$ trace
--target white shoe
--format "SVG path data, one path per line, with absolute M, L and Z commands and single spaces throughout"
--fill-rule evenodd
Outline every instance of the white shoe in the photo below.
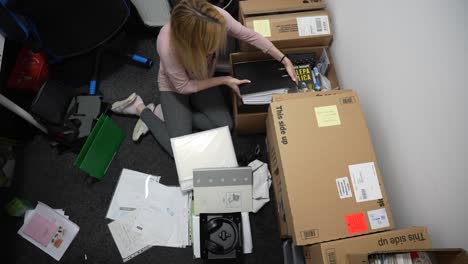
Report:
M 136 93 L 132 93 L 130 96 L 123 100 L 119 101 L 113 103 L 111 109 L 113 112 L 121 114 L 126 114 L 137 115 L 137 109 L 138 105 L 143 104 L 144 104 L 142 100 Z
M 161 104 L 158 104 L 153 112 L 154 112 L 156 116 L 162 120 L 163 122 L 165 121 L 164 118 L 162 110 Z
M 140 117 L 137 122 L 134 128 L 132 136 L 132 140 L 134 141 L 138 141 L 142 135 L 146 135 L 148 133 L 149 129 Z M 152 103 L 147 106 L 147 108 L 148 108 L 153 112 L 155 108 L 154 104 Z

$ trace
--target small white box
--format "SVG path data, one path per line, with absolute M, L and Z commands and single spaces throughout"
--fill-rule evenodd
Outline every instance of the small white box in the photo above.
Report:
M 219 168 L 199 169 L 193 170 L 194 180 L 194 210 L 196 215 L 203 213 L 224 213 L 247 212 L 251 212 L 253 207 L 252 204 L 252 171 L 251 167 L 239 167 L 237 168 Z

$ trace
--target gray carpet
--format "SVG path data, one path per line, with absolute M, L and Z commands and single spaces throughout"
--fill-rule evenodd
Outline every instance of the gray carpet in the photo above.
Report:
M 176 169 L 173 161 L 149 134 L 138 143 L 132 142 L 131 137 L 133 127 L 137 119 L 133 117 L 115 115 L 111 117 L 125 133 L 126 137 L 119 151 L 108 170 L 104 179 L 97 183 L 89 184 L 86 176 L 72 165 L 77 155 L 70 153 L 59 155 L 44 137 L 38 136 L 19 150 L 17 169 L 14 185 L 11 189 L 10 197 L 14 195 L 29 201 L 35 206 L 39 200 L 54 208 L 63 208 L 72 221 L 80 226 L 80 231 L 60 262 L 63 263 L 122 263 L 121 258 L 107 226 L 110 221 L 105 216 L 122 167 L 161 176 L 161 183 L 169 185 L 177 185 Z M 133 65 L 116 64 L 121 61 L 105 56 L 100 87 L 106 101 L 110 102 L 126 97 L 132 92 L 138 93 L 146 103 L 157 101 L 157 65 L 150 70 Z M 282 263 L 281 241 L 279 237 L 275 212 L 275 205 L 272 201 L 256 214 L 251 214 L 251 225 L 253 236 L 254 253 L 246 256 L 240 263 Z M 6 252 L 8 263 L 56 263 L 55 260 L 16 234 L 22 223 L 22 219 L 2 215 L 6 223 L 1 225 L 6 234 L 2 236 L 7 244 Z M 192 248 L 178 249 L 162 247 L 153 247 L 127 263 L 201 263 L 192 257 Z M 257 143 L 264 148 L 264 136 L 240 137 L 233 135 L 238 157 L 243 163 L 248 162 Z M 135 41 L 132 45 L 139 54 L 150 57 L 157 62 L 157 58 L 154 35 Z M 75 70 L 72 76 L 79 76 L 80 70 Z M 83 84 L 82 89 L 87 88 Z

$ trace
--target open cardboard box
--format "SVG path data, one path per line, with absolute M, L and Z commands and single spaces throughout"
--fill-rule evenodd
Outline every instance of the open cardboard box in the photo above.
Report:
M 360 262 L 354 262 L 364 259 L 373 252 L 404 250 L 420 251 L 432 248 L 430 235 L 426 227 L 412 227 L 409 228 L 371 234 L 355 237 L 337 240 L 305 246 L 303 248 L 304 256 L 306 264 L 317 264 L 348 263 L 349 259 L 354 259 L 349 263 L 362 263 Z
M 232 97 L 233 117 L 235 125 L 235 131 L 240 134 L 251 134 L 264 133 L 266 128 L 265 123 L 268 110 L 268 105 L 243 105 L 242 100 L 233 94 Z M 286 54 L 316 53 L 316 58 L 320 58 L 324 48 L 326 49 L 330 60 L 330 64 L 326 75 L 330 81 L 333 88 L 339 87 L 333 60 L 330 51 L 327 47 L 305 47 L 303 48 L 299 48 L 283 49 L 282 52 Z M 233 69 L 232 65 L 235 63 L 251 61 L 267 60 L 272 58 L 271 56 L 259 51 L 257 52 L 244 52 L 234 53 L 230 55 L 231 65 L 231 69 Z M 231 72 L 232 76 L 235 76 L 235 72 Z
M 386 251 L 382 251 L 366 254 L 352 254 L 348 255 L 348 264 L 365 264 L 369 263 L 368 259 L 370 254 L 383 253 L 400 253 L 419 252 L 423 252 L 432 253 L 435 259 L 435 263 L 446 264 L 468 264 L 468 256 L 467 252 L 463 249 L 459 248 L 448 248 L 446 249 L 440 248 L 436 249 L 416 250 L 406 250 Z

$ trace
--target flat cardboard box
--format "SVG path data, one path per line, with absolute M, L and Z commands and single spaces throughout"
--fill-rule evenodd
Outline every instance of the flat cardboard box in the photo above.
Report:
M 268 105 L 262 106 L 243 105 L 241 100 L 236 96 L 232 95 L 233 116 L 236 132 L 239 134 L 252 134 L 265 133 L 265 122 L 267 115 Z M 330 60 L 330 64 L 327 73 L 327 77 L 330 81 L 333 88 L 339 87 L 338 81 L 334 64 L 330 50 L 325 47 L 308 47 L 304 48 L 284 49 L 281 51 L 286 54 L 294 54 L 307 53 L 311 52 L 316 53 L 318 59 L 321 55 L 324 48 L 326 49 Z M 232 53 L 230 57 L 231 64 L 242 62 L 264 60 L 271 59 L 271 56 L 262 52 L 240 52 L 238 53 Z M 235 76 L 234 72 L 230 73 Z M 301 95 L 305 95 L 302 92 Z
M 329 46 L 332 40 L 333 34 L 331 26 L 330 16 L 328 12 L 324 10 L 317 10 L 313 11 L 306 11 L 275 14 L 269 14 L 246 17 L 242 12 L 240 15 L 240 21 L 247 27 L 259 33 L 271 41 L 278 49 L 302 47 Z M 240 49 L 243 51 L 255 51 L 259 49 L 245 42 L 240 42 Z
M 274 170 L 276 171 L 271 171 L 274 195 L 274 197 L 277 207 L 277 214 L 279 226 L 280 236 L 283 240 L 291 237 L 286 220 L 286 218 L 283 199 L 282 198 L 281 178 L 279 175 L 279 170 Z M 274 95 L 272 101 L 274 102 L 278 102 L 286 100 L 290 100 L 299 99 L 307 97 L 320 96 L 325 96 L 337 94 L 341 94 L 348 93 L 350 90 L 336 90 L 332 91 L 312 93 L 302 93 L 286 94 L 282 94 Z M 271 153 L 270 158 L 276 157 L 275 153 Z M 268 138 L 267 140 L 267 146 L 269 146 Z M 272 148 L 271 151 L 275 151 Z
M 306 264 L 313 264 L 362 263 L 360 262 L 348 262 L 349 258 L 358 259 L 363 259 L 362 255 L 368 256 L 369 253 L 378 251 L 405 250 L 411 249 L 414 250 L 428 249 L 432 248 L 431 239 L 426 227 L 412 227 L 412 228 L 383 232 L 339 240 L 312 245 L 303 247 Z
M 246 16 L 251 16 L 256 15 L 276 13 L 296 11 L 304 11 L 311 10 L 324 9 L 326 6 L 325 0 L 268 0 L 270 1 L 262 0 L 249 0 L 247 1 L 240 1 L 239 6 L 240 12 Z
M 378 164 L 357 95 L 352 90 L 344 93 L 331 94 L 326 96 L 308 96 L 299 99 L 271 102 L 267 120 L 267 136 L 269 145 L 270 167 L 273 176 L 280 179 L 282 199 L 289 231 L 296 245 L 306 245 L 388 230 L 394 227 L 393 219 Z
M 389 251 L 380 251 L 375 253 L 399 253 L 420 252 L 424 252 L 431 253 L 436 261 L 432 263 L 447 264 L 468 264 L 468 254 L 464 249 L 460 248 L 439 248 L 437 249 L 426 249 L 422 250 L 414 249 L 403 250 Z M 348 255 L 348 264 L 362 264 L 369 263 L 368 260 L 369 255 L 374 253 L 371 253 L 367 254 L 352 254 Z

